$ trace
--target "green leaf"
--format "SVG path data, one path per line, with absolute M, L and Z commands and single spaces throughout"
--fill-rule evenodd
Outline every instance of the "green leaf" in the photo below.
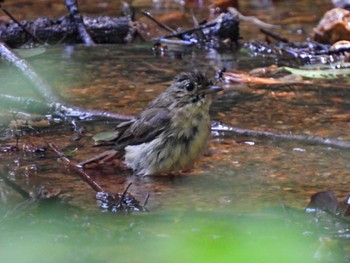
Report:
M 99 133 L 92 137 L 92 139 L 96 142 L 94 143 L 99 143 L 108 142 L 113 140 L 117 138 L 118 136 L 118 132 L 116 131 L 105 131 L 107 132 L 103 132 Z
M 332 69 L 324 69 L 310 70 L 298 69 L 287 67 L 283 67 L 280 69 L 287 71 L 292 74 L 299 75 L 306 78 L 330 79 L 334 79 L 349 76 L 350 74 L 350 68 Z
M 329 69 L 335 69 L 333 70 L 341 69 L 350 68 L 350 64 L 349 62 L 339 61 L 341 62 L 337 62 L 325 64 L 321 63 L 311 64 L 307 64 L 300 67 L 300 69 L 310 70 Z

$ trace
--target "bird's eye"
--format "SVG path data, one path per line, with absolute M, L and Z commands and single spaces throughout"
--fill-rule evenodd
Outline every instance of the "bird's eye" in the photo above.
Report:
M 195 87 L 195 85 L 191 82 L 190 82 L 186 84 L 185 87 L 187 91 L 192 91 Z

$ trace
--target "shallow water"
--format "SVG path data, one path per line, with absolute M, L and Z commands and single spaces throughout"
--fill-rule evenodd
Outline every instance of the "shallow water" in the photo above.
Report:
M 132 177 L 130 172 L 113 165 L 86 170 L 106 191 L 121 192 L 132 181 L 130 193 L 142 201 L 150 194 L 147 207 L 150 212 L 135 212 L 129 215 L 102 213 L 97 206 L 93 191 L 59 161 L 56 155 L 48 150 L 45 154 L 25 152 L 1 153 L 0 166 L 10 171 L 7 175 L 30 192 L 34 186 L 59 187 L 68 199 L 65 204 L 44 204 L 28 203 L 1 182 L 0 189 L 2 204 L 0 212 L 1 245 L 0 258 L 7 262 L 67 261 L 72 262 L 181 262 L 340 262 L 349 260 L 347 240 L 336 236 L 347 231 L 347 225 L 328 229 L 303 212 L 312 194 L 329 189 L 333 189 L 341 200 L 349 194 L 349 150 L 269 139 L 258 139 L 213 133 L 209 153 L 199 161 L 191 172 L 177 176 L 140 178 Z M 103 45 L 95 47 L 73 46 L 46 47 L 45 53 L 27 59 L 38 73 L 54 88 L 65 103 L 87 109 L 96 109 L 130 115 L 136 114 L 167 87 L 172 79 L 178 72 L 196 67 L 213 76 L 216 70 L 224 67 L 244 71 L 278 62 L 260 57 L 252 57 L 242 52 L 221 52 L 192 49 L 170 52 L 163 56 L 152 54 L 152 43 L 123 45 Z M 339 87 L 342 81 L 313 81 L 311 85 L 260 86 L 242 87 L 226 90 L 215 98 L 212 109 L 212 119 L 241 128 L 320 136 L 349 141 L 348 91 Z M 19 138 L 19 147 L 32 145 L 42 147 L 52 141 L 74 161 L 80 161 L 104 150 L 92 147 L 91 137 L 97 132 L 115 127 L 115 122 L 78 122 L 78 127 L 86 127 L 86 132 L 79 142 L 71 141 L 75 134 L 70 127 L 60 125 L 58 130 L 45 126 L 36 134 L 32 132 Z M 1 93 L 40 99 L 17 71 L 2 63 L 0 67 Z M 23 119 L 3 108 L 1 126 L 7 132 L 8 119 Z M 2 144 L 16 144 L 13 138 L 6 140 Z

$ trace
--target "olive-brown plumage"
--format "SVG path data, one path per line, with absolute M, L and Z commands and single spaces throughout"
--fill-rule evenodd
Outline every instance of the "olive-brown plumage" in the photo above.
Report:
M 206 148 L 210 137 L 210 123 L 209 110 L 211 103 L 211 94 L 222 89 L 219 87 L 213 86 L 206 76 L 197 71 L 186 73 L 181 73 L 176 76 L 172 84 L 133 119 L 122 123 L 118 125 L 113 133 L 108 134 L 108 142 L 113 141 L 115 150 L 121 155 L 124 155 L 126 165 L 133 170 L 136 175 L 152 175 L 173 172 L 189 168 L 202 154 Z M 98 135 L 93 138 L 99 143 L 101 143 L 101 137 L 105 142 L 105 136 Z

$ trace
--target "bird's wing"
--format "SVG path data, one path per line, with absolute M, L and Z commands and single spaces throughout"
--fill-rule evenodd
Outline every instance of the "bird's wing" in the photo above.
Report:
M 124 131 L 128 128 L 134 123 L 136 119 L 131 119 L 133 120 L 123 122 L 118 125 L 115 129 L 111 131 L 107 131 L 99 133 L 93 136 L 92 138 L 95 142 L 95 144 L 99 146 L 114 145 L 116 140 L 122 135 Z
M 134 145 L 143 143 L 151 141 L 170 125 L 170 111 L 164 108 L 149 108 L 143 111 L 142 111 L 139 117 L 132 121 L 129 127 L 122 132 L 116 141 L 117 145 Z

